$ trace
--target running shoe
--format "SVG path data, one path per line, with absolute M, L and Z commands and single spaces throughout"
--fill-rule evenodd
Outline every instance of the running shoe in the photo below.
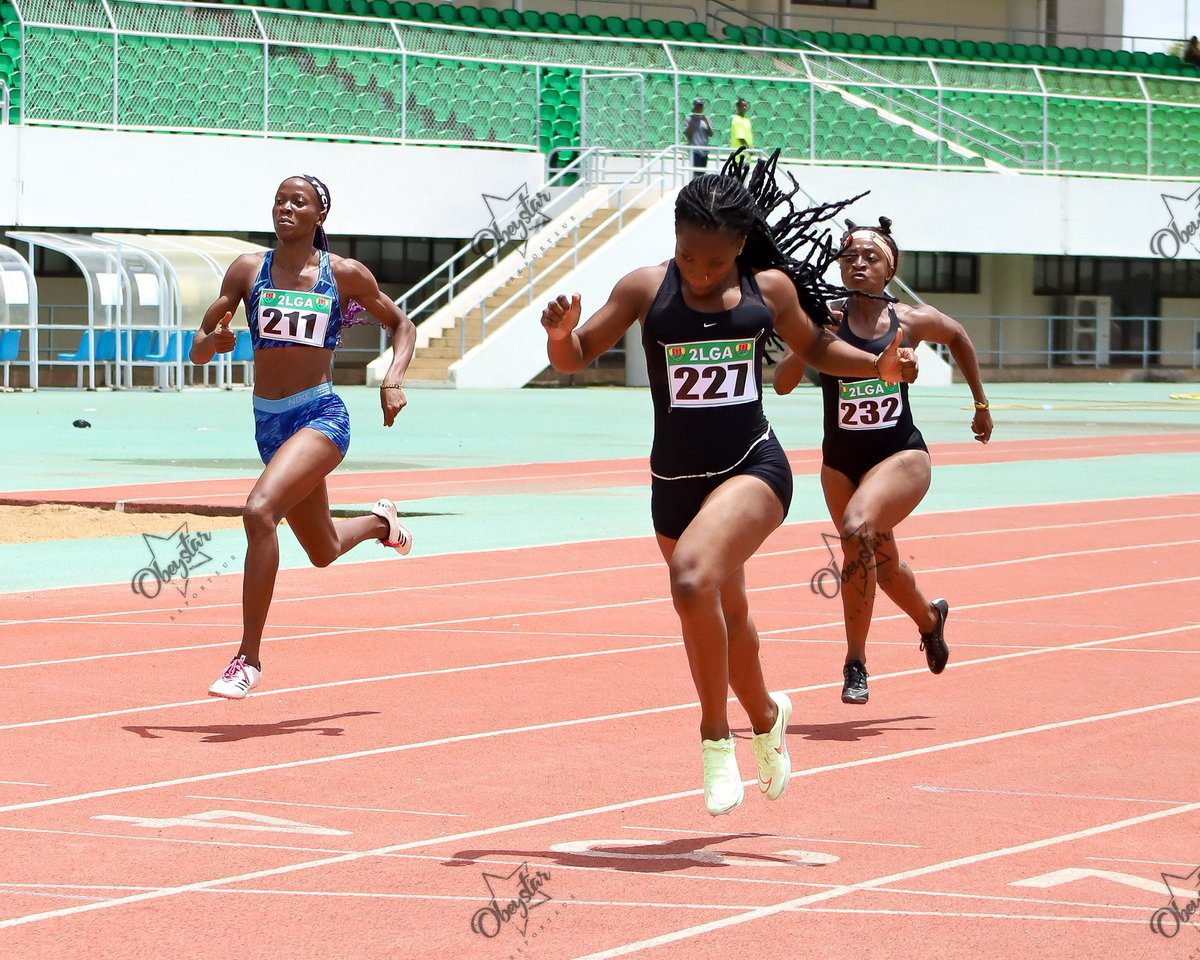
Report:
M 929 633 L 921 635 L 920 649 L 925 652 L 928 666 L 932 673 L 939 674 L 943 671 L 948 661 L 950 651 L 943 637 L 945 622 L 948 616 L 949 608 L 946 599 L 937 599 L 931 605 L 937 615 L 938 619 L 934 630 Z
M 752 748 L 758 769 L 759 787 L 768 800 L 775 800 L 784 792 L 791 772 L 790 759 L 786 742 L 787 729 L 792 711 L 790 699 L 784 693 L 773 693 L 769 695 L 778 708 L 777 720 L 768 733 L 753 735 Z
M 209 695 L 229 699 L 241 699 L 246 697 L 251 689 L 258 685 L 261 677 L 261 669 L 248 665 L 244 655 L 239 655 L 232 660 L 220 678 L 211 685 L 208 691 Z
M 852 660 L 845 664 L 843 669 L 844 681 L 843 691 L 841 696 L 842 702 L 850 704 L 864 704 L 868 702 L 869 696 L 867 684 L 868 674 L 862 661 Z
M 390 500 L 381 498 L 376 503 L 370 512 L 388 525 L 389 531 L 387 538 L 381 538 L 379 542 L 385 546 L 394 548 L 402 555 L 407 555 L 411 550 L 413 539 L 409 530 L 398 521 L 396 505 Z
M 702 740 L 702 753 L 704 773 L 704 795 L 706 808 L 711 815 L 716 816 L 729 812 L 741 804 L 744 795 L 743 786 L 735 755 L 735 740 L 731 737 L 724 740 Z

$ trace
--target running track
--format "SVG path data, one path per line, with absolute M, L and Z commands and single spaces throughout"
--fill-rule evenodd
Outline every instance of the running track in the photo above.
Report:
M 857 709 L 840 704 L 840 606 L 809 591 L 809 576 L 829 560 L 817 524 L 786 525 L 748 568 L 768 682 L 793 693 L 791 749 L 797 775 L 780 801 L 768 805 L 749 784 L 744 806 L 722 819 L 704 814 L 694 733 L 697 713 L 660 560 L 650 538 L 402 560 L 282 573 L 264 650 L 265 686 L 249 700 L 231 705 L 202 696 L 237 634 L 239 577 L 213 579 L 189 606 L 140 600 L 124 585 L 3 596 L 0 809 L 0 956 L 32 959 L 86 951 L 88 957 L 721 957 L 1188 957 L 1200 944 L 1196 929 L 1166 941 L 1148 923 L 1169 898 L 1160 874 L 1188 875 L 1200 861 L 1194 734 L 1200 715 L 1200 495 L 925 514 L 905 522 L 901 544 L 929 594 L 950 597 L 952 663 L 940 678 L 928 675 L 910 626 L 881 598 L 871 644 L 871 704 Z M 516 919 L 490 940 L 470 931 L 472 917 L 492 895 L 512 896 L 519 865 L 548 875 L 523 937 Z M 745 742 L 738 755 L 748 782 L 754 765 Z

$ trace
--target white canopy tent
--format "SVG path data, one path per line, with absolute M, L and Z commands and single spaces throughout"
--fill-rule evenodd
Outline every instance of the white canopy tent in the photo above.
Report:
M 27 354 L 29 385 L 31 389 L 38 389 L 38 373 L 37 285 L 33 272 L 28 262 L 13 248 L 0 245 L 0 361 L 3 367 L 3 385 L 9 387 L 9 367 L 18 357 L 22 331 L 26 331 L 25 340 Z

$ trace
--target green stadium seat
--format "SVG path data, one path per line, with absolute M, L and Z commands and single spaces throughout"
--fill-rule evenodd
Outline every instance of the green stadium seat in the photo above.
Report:
M 585 31 L 590 34 L 597 35 L 603 33 L 605 28 L 603 19 L 597 15 L 590 14 L 583 17 L 583 26 Z
M 743 32 L 742 28 L 732 25 L 725 25 L 723 29 L 723 35 L 726 40 L 734 44 L 741 44 L 744 42 L 743 37 Z
M 829 47 L 837 51 L 846 51 L 849 47 L 849 35 L 843 32 L 832 32 Z
M 649 36 L 656 39 L 661 39 L 667 36 L 666 27 L 665 22 L 659 19 L 651 19 L 646 21 L 646 31 Z
M 548 32 L 559 32 L 562 30 L 563 18 L 561 14 L 554 12 L 547 12 L 542 14 L 542 30 Z
M 848 49 L 857 52 L 866 52 L 869 48 L 869 42 L 867 36 L 859 33 L 855 33 L 850 35 L 848 39 Z
M 520 16 L 521 23 L 531 31 L 540 31 L 542 24 L 542 16 L 540 12 L 529 10 L 521 13 Z
M 693 22 L 686 25 L 686 33 L 689 39 L 696 41 L 702 41 L 711 39 L 704 24 L 697 22 Z
M 499 28 L 502 24 L 501 13 L 498 9 L 490 7 L 485 7 L 480 9 L 480 18 L 483 24 L 489 28 Z
M 581 33 L 583 28 L 583 18 L 577 14 L 573 13 L 563 14 L 563 29 L 566 33 L 573 34 Z

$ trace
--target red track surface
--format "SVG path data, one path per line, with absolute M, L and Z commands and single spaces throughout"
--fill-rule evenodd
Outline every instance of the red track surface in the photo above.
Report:
M 402 560 L 282 574 L 265 646 L 262 690 L 239 704 L 203 696 L 238 633 L 240 579 L 218 578 L 186 610 L 133 598 L 126 585 L 5 596 L 0 628 L 0 958 L 129 957 L 1186 958 L 1200 944 L 1196 929 L 1168 941 L 1150 930 L 1150 915 L 1168 902 L 1160 872 L 1188 875 L 1200 860 L 1194 735 L 1200 717 L 1200 495 L 916 516 L 902 527 L 901 544 L 930 596 L 947 595 L 952 664 L 934 678 L 925 669 L 911 624 L 879 600 L 870 654 L 872 700 L 865 708 L 842 706 L 840 606 L 808 588 L 811 573 L 829 560 L 816 523 L 780 529 L 748 569 L 768 683 L 793 692 L 790 745 L 796 774 L 786 793 L 773 804 L 750 786 L 740 809 L 717 820 L 704 814 L 694 728 L 698 719 L 665 575 L 650 539 Z M 485 874 L 503 878 L 526 862 L 551 896 L 490 940 L 470 930 L 472 915 L 490 901 Z M 515 880 L 492 879 L 499 898 L 516 894 Z M 748 742 L 739 747 L 742 772 L 754 777 Z
M 357 504 L 373 500 L 381 489 L 397 501 L 461 495 L 528 494 L 645 485 L 648 466 L 643 458 L 508 465 L 427 470 L 356 472 L 337 472 L 328 479 L 330 501 L 334 506 Z M 63 503 L 112 508 L 119 503 L 126 512 L 226 512 L 241 507 L 256 478 L 223 479 L 0 493 L 0 505 Z M 1168 434 L 993 441 L 985 447 L 973 441 L 935 445 L 933 454 L 936 465 L 979 464 L 1022 460 L 1071 459 L 1154 453 L 1200 453 L 1200 435 L 1193 433 Z M 803 475 L 819 473 L 820 450 L 795 450 L 788 453 L 795 473 Z

